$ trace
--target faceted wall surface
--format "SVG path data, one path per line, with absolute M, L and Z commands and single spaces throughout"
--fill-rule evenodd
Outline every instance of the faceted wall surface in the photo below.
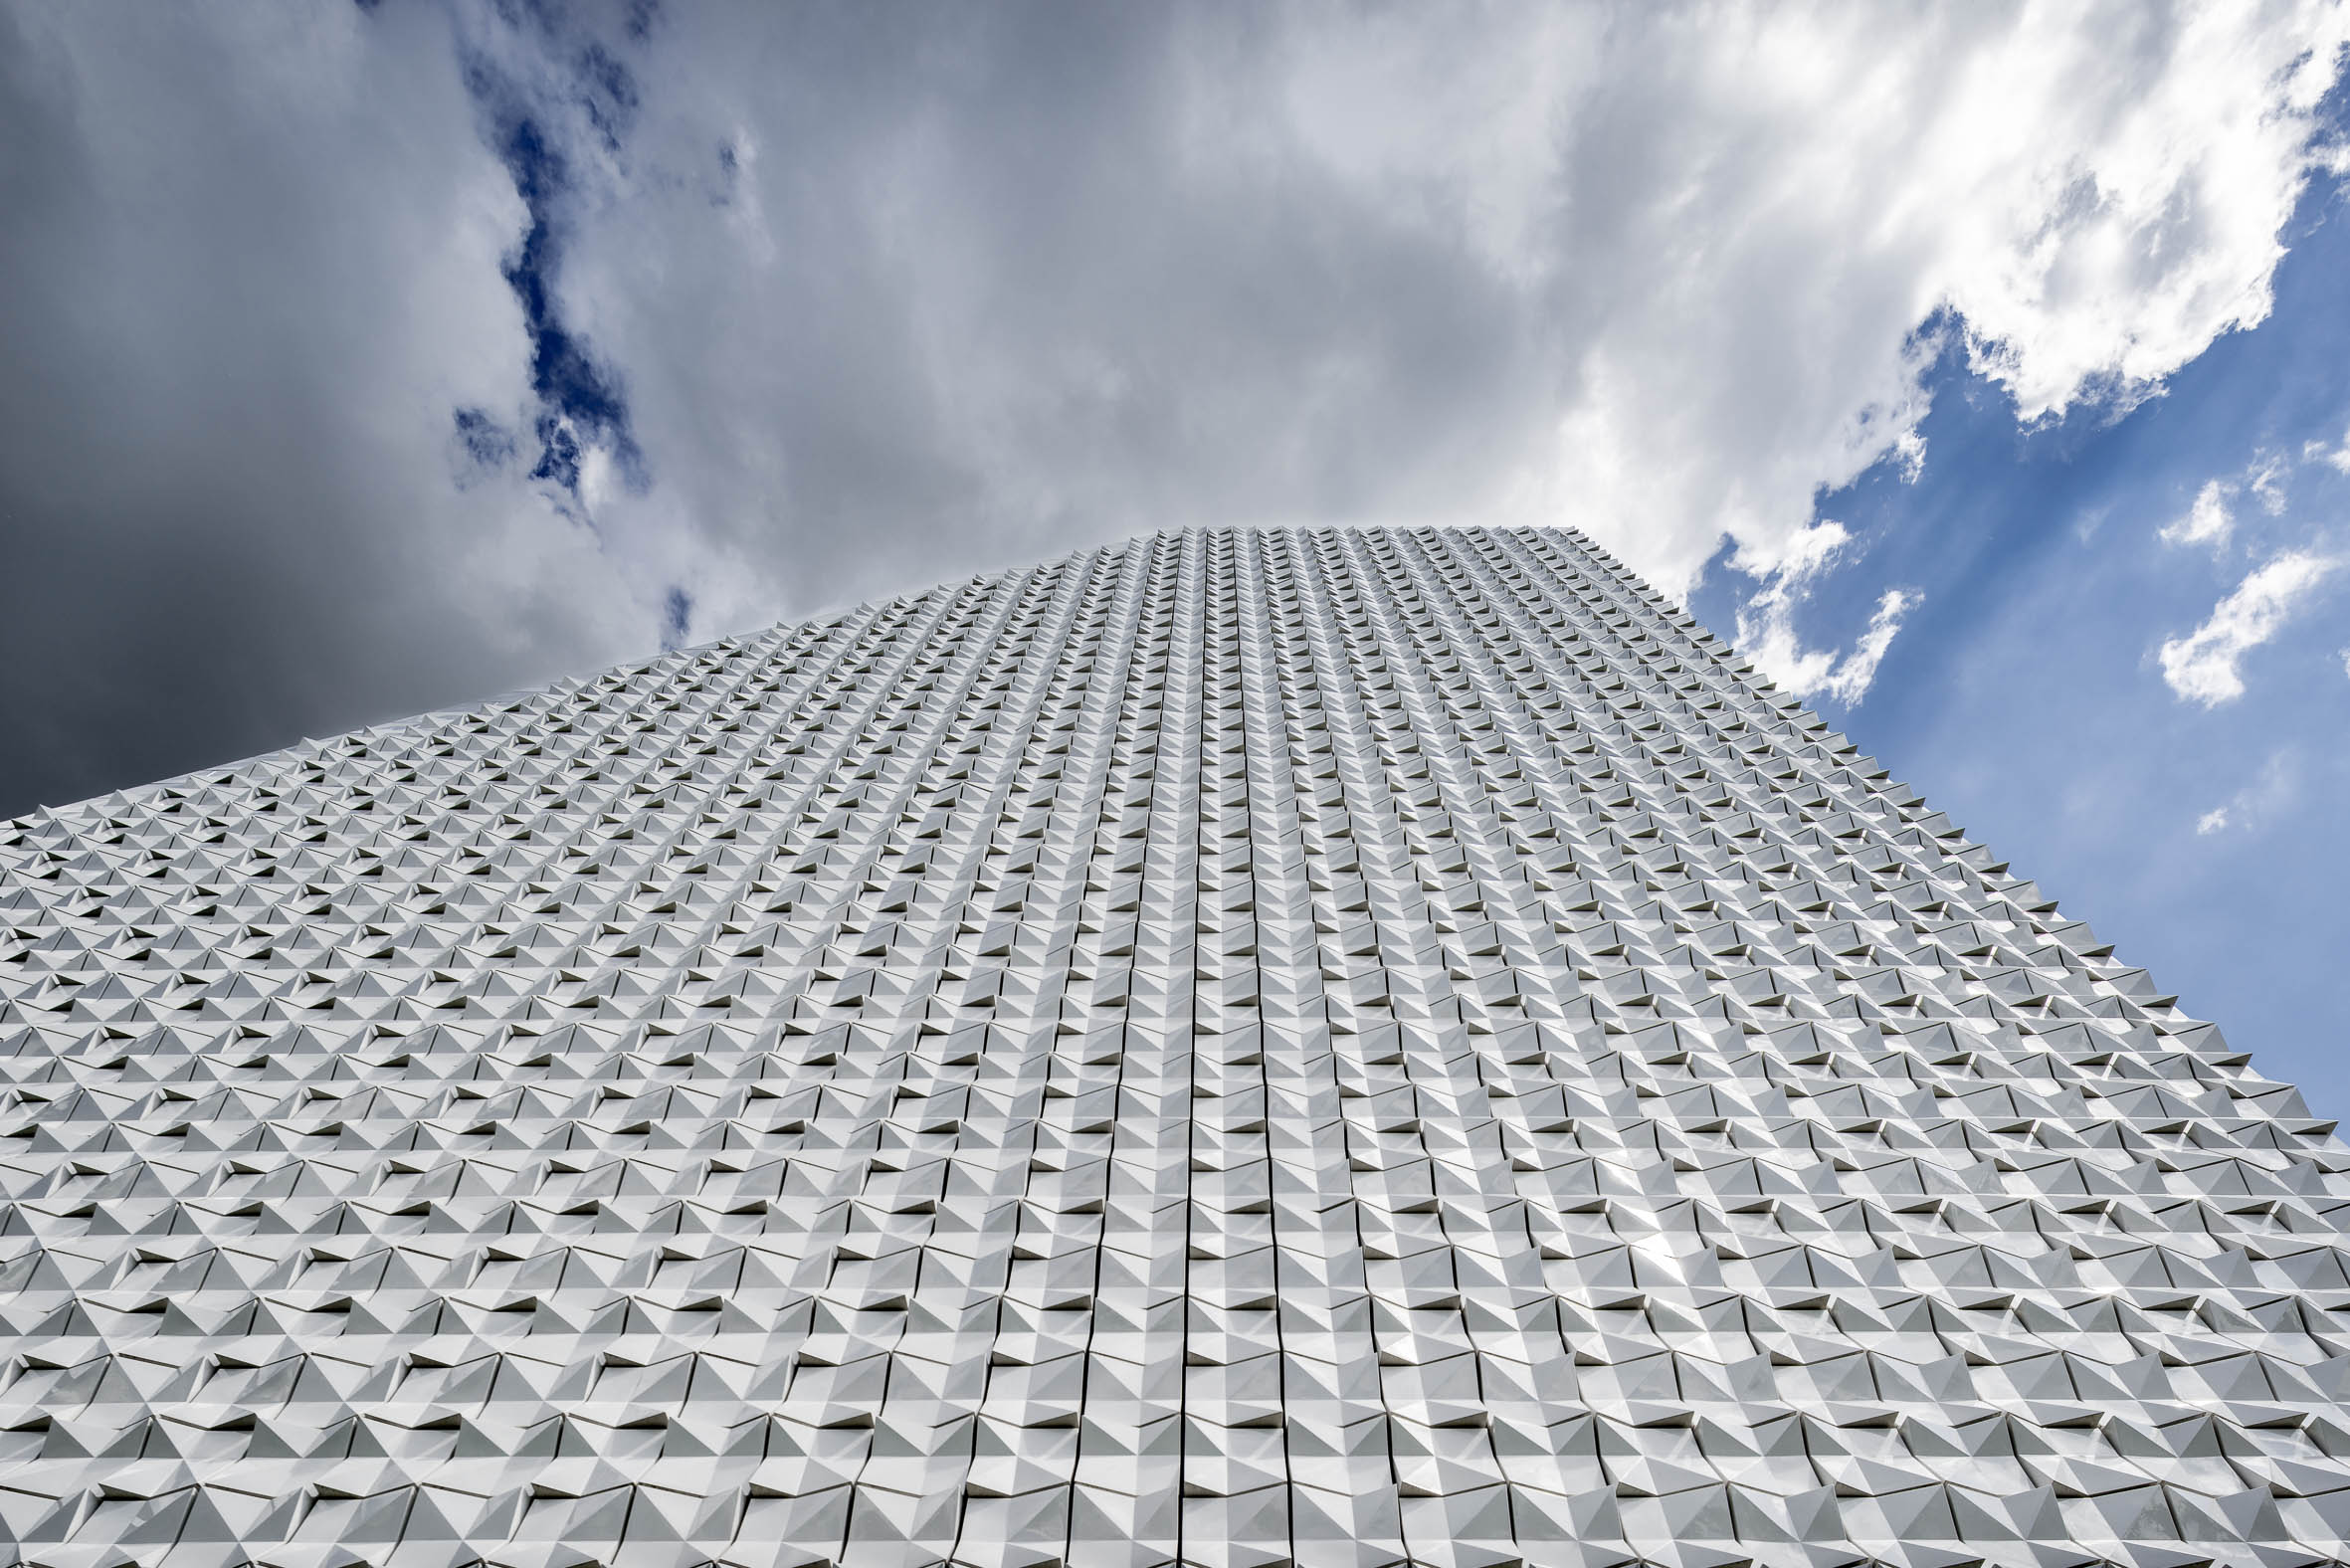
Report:
M 36 816 L 0 830 L 0 1559 L 65 1564 L 1109 1565 L 2220 1563 L 2337 1562 L 2350 1518 L 2343 1144 L 2077 922 L 1571 532 L 1462 530 L 1166 534 Z

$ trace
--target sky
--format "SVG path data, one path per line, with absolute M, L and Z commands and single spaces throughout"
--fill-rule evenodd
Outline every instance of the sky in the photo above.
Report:
M 1159 527 L 1211 524 L 1576 524 L 1691 609 L 2329 1115 L 2350 1112 L 2350 1002 L 2334 978 L 2350 928 L 2335 892 L 2350 861 L 2350 118 L 2344 8 L 2331 4 L 1436 5 L 717 4 L 414 0 L 158 8 L 0 0 L 0 809 L 22 812 Z

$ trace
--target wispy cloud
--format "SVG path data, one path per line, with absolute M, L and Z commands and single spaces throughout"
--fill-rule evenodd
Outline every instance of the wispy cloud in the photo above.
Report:
M 2287 502 L 2285 483 L 2291 473 L 2291 466 L 2283 454 L 2265 450 L 2256 455 L 2244 475 L 2244 486 L 2270 516 L 2282 516 Z
M 2293 466 L 2283 453 L 2266 450 L 2257 452 L 2240 475 L 2211 479 L 2201 488 L 2188 510 L 2158 530 L 2158 538 L 2171 545 L 2209 545 L 2216 553 L 2229 542 L 2237 522 L 2232 503 L 2247 493 L 2268 516 L 2282 516 L 2288 501 L 2287 485 Z
M 2239 698 L 2246 690 L 2240 669 L 2243 656 L 2273 638 L 2318 586 L 2342 563 L 2338 558 L 2305 551 L 2289 551 L 2262 565 L 2218 603 L 2205 623 L 2188 636 L 2165 641 L 2157 654 L 2166 682 L 2179 698 L 2211 707 Z
M 1849 542 L 1849 532 L 1836 520 L 1823 520 L 1796 536 L 1761 591 L 1749 597 L 1739 609 L 1736 628 L 1738 644 L 1770 680 L 1805 698 L 1825 696 L 1849 707 L 1858 704 L 1872 685 L 1879 665 L 1909 611 L 1922 601 L 1921 593 L 1897 587 L 1885 590 L 1854 647 L 1841 657 L 1831 650 L 1805 649 L 1794 624 L 1796 610 L 1807 600 L 1816 581 L 1835 564 Z
M 2226 482 L 2216 479 L 2205 483 L 2188 511 L 2161 528 L 2158 535 L 2165 543 L 2224 545 L 2235 523 L 2228 503 L 2235 488 Z
M 1841 662 L 1825 686 L 1829 695 L 1848 706 L 1858 703 L 1873 683 L 1878 666 L 1908 612 L 1922 602 L 1922 594 L 1895 587 L 1884 591 L 1863 633 Z
M 2269 753 L 2257 774 L 2221 805 L 2201 814 L 2194 829 L 2199 837 L 2209 837 L 2232 830 L 2257 830 L 2291 808 L 2301 792 L 2301 759 L 2295 746 L 2285 745 Z
M 2340 445 L 2330 446 L 2321 441 L 2312 441 L 2303 446 L 2302 457 L 2304 462 L 2324 464 L 2345 475 L 2350 475 L 2350 434 L 2346 434 Z

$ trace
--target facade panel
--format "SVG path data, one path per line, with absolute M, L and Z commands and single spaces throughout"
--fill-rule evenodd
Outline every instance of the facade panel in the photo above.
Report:
M 1460 529 L 1162 534 L 29 818 L 0 830 L 0 1557 L 61 1563 L 970 1565 L 2015 1564 L 2338 1562 L 2350 1517 L 2343 1147 L 2298 1101 L 1978 845 L 1571 531 Z

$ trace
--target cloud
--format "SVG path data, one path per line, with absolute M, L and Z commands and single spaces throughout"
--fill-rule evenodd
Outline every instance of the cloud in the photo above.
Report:
M 581 214 L 565 268 L 575 313 L 630 376 L 645 448 L 699 529 L 764 568 L 771 592 L 828 599 L 904 584 L 912 561 L 977 565 L 1144 525 L 1230 520 L 1514 520 L 1584 525 L 1668 592 L 1685 592 L 1725 537 L 1766 576 L 1812 521 L 1812 497 L 1882 461 L 1915 472 L 1923 373 L 1955 331 L 2030 417 L 2145 395 L 2224 330 L 2259 320 L 2344 20 L 2329 6 L 2173 16 L 2122 5 L 2072 12 L 1969 6 L 1898 17 L 1856 9 L 1551 11 L 1498 5 L 1451 15 L 1310 5 L 1276 12 L 1125 13 L 1077 26 L 1014 6 L 909 34 L 905 50 L 843 18 L 789 10 L 671 13 L 632 64 L 640 125 Z
M 1873 682 L 1877 668 L 1907 612 L 1922 602 L 1922 595 L 1898 588 L 1885 589 L 1864 631 L 1852 650 L 1838 666 L 1835 675 L 1827 684 L 1828 693 L 1847 706 L 1858 703 Z
M 2304 462 L 2316 463 L 2321 462 L 2342 474 L 2350 475 L 2350 435 L 2346 435 L 2341 445 L 2329 448 L 2321 442 L 2313 441 L 2306 444 L 2302 454 Z
M 1923 601 L 1921 594 L 1901 588 L 1888 588 L 1880 597 L 1862 634 L 1841 660 L 1834 652 L 1804 648 L 1794 625 L 1795 611 L 1808 598 L 1816 581 L 1834 566 L 1850 539 L 1840 522 L 1824 519 L 1797 536 L 1763 587 L 1740 606 L 1736 625 L 1737 643 L 1771 681 L 1805 698 L 1824 696 L 1850 707 L 1859 703 L 1872 684 L 1878 667 L 1908 611 Z
M 737 628 L 1158 525 L 1263 521 L 1574 521 L 1674 594 L 1730 541 L 1794 675 L 1859 700 L 1909 600 L 1880 611 L 1848 655 L 1808 651 L 1792 626 L 1819 494 L 1881 463 L 1918 472 L 1925 367 L 1958 341 L 2030 418 L 2149 395 L 2221 333 L 2263 317 L 2283 220 L 2326 150 L 2309 144 L 2346 21 L 2331 5 L 1860 8 L 1253 8 L 538 7 L 452 0 L 446 8 L 215 5 L 157 20 L 96 6 L 0 12 L 0 497 L 17 545 L 0 588 L 3 812 Z
M 60 801 L 549 677 L 633 646 L 639 593 L 610 570 L 596 541 L 498 465 L 527 384 L 529 341 L 500 269 L 527 219 L 509 176 L 481 140 L 444 24 L 420 8 L 223 6 L 171 13 L 38 7 L 0 12 L 0 511 L 8 543 L 0 612 L 0 812 Z
M 2209 545 L 2217 555 L 2232 537 L 2236 519 L 2231 502 L 2247 493 L 2271 517 L 2283 515 L 2288 501 L 2287 486 L 2294 466 L 2281 452 L 2258 450 L 2239 475 L 2210 480 L 2201 488 L 2188 511 L 2156 530 L 2162 542 L 2175 545 Z M 2321 453 L 2305 453 L 2303 461 L 2314 461 Z
M 2281 453 L 2265 452 L 2257 453 L 2245 473 L 2244 484 L 2266 512 L 2272 516 L 2282 516 L 2287 504 L 2286 485 L 2292 467 Z
M 2234 520 L 2228 504 L 2235 488 L 2222 480 L 2211 480 L 2203 486 L 2189 511 L 2160 529 L 2159 536 L 2165 543 L 2224 545 L 2230 535 Z
M 2269 753 L 2258 773 L 2224 804 L 2202 814 L 2196 821 L 2196 835 L 2206 838 L 2231 829 L 2255 831 L 2295 806 L 2301 792 L 2301 760 L 2297 748 L 2288 744 Z
M 2180 698 L 2211 707 L 2239 698 L 2245 689 L 2239 667 L 2244 655 L 2274 637 L 2311 593 L 2342 563 L 2338 559 L 2300 550 L 2278 555 L 2252 573 L 2217 605 L 2205 623 L 2188 636 L 2164 641 L 2157 655 L 2167 684 Z

